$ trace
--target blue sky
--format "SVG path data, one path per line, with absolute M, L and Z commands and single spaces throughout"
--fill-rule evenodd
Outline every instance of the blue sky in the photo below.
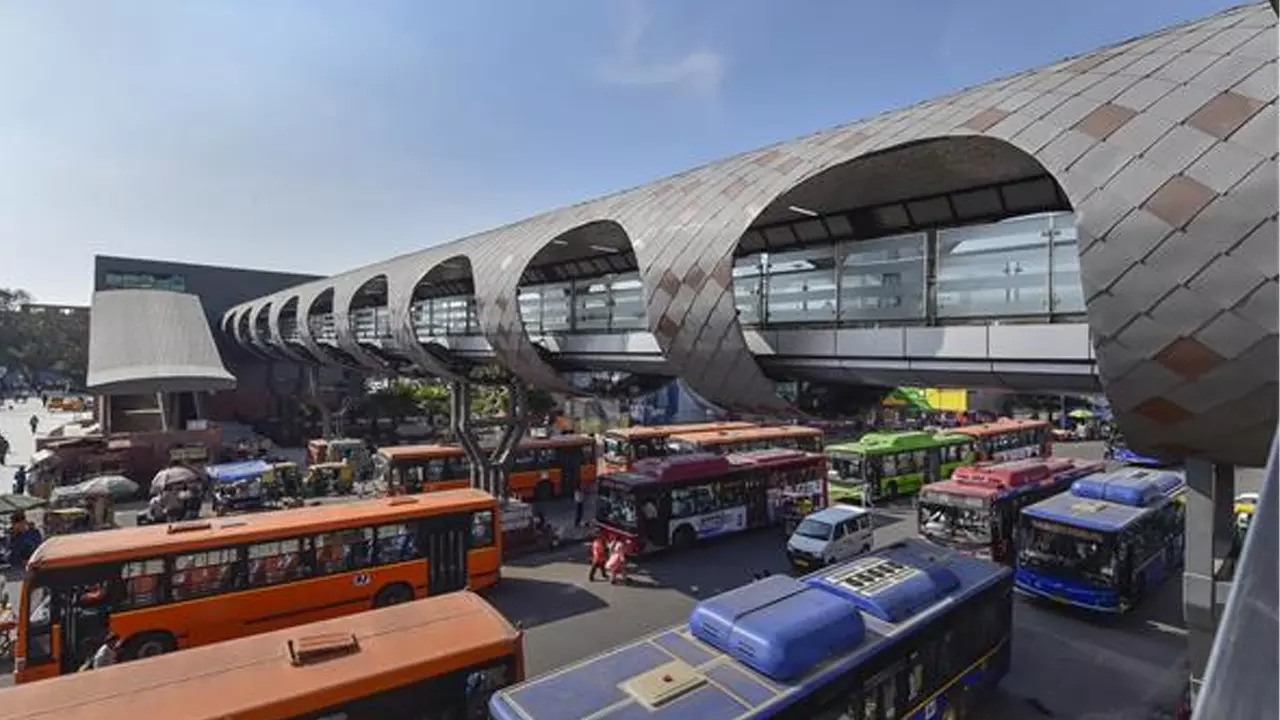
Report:
M 0 0 L 0 287 L 23 287 L 46 302 L 87 302 L 95 252 L 330 274 L 652 180 L 710 160 L 874 114 L 1230 7 L 1222 0 L 1080 0 L 1068 4 L 1021 0 L 454 0 L 182 0 Z

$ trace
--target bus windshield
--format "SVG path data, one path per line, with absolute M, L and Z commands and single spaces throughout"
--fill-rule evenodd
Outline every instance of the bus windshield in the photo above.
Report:
M 922 496 L 919 505 L 919 525 L 922 534 L 929 539 L 944 545 L 983 546 L 988 545 L 992 542 L 990 509 L 984 504 L 963 507 L 934 496 L 927 497 Z
M 853 454 L 832 455 L 829 459 L 830 466 L 839 476 L 841 482 L 854 484 L 866 482 L 866 459 L 862 456 Z
M 812 519 L 804 519 L 795 530 L 795 534 L 805 537 L 820 540 L 826 540 L 830 539 L 832 531 L 832 526 L 828 523 Z
M 1109 585 L 1113 584 L 1115 579 L 1117 554 L 1115 548 L 1115 537 L 1036 519 L 1029 522 L 1024 519 L 1018 561 L 1020 565 L 1062 576 Z
M 605 461 L 613 463 L 626 463 L 630 460 L 631 446 L 630 442 L 624 438 L 610 435 L 605 435 L 604 442 Z
M 632 493 L 625 489 L 615 486 L 610 483 L 601 483 L 598 490 L 597 501 L 597 520 L 602 523 L 611 526 L 633 531 L 637 529 L 637 508 L 635 499 Z

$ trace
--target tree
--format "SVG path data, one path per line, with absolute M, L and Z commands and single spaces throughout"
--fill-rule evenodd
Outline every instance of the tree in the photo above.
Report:
M 0 288 L 0 366 L 23 377 L 26 382 L 33 383 L 40 372 L 50 372 L 67 377 L 75 384 L 83 384 L 87 370 L 88 358 L 88 313 L 65 313 L 37 308 L 33 312 L 31 295 L 24 290 Z

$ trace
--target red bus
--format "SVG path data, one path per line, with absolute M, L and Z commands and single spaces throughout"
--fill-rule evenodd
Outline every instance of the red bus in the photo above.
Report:
M 604 475 L 599 479 L 596 521 L 607 540 L 623 539 L 633 554 L 671 547 L 685 549 L 699 540 L 782 522 L 787 497 L 803 496 L 816 506 L 826 506 L 826 457 L 820 454 L 794 450 L 776 449 L 720 455 L 700 453 L 639 461 L 634 471 Z
M 667 443 L 669 437 L 676 434 L 743 429 L 757 427 L 754 423 L 735 421 L 639 426 L 611 429 L 604 432 L 604 452 L 601 466 L 602 472 L 619 472 L 631 470 L 635 461 L 653 457 L 663 457 L 669 454 Z
M 1048 458 L 1052 453 L 1052 425 L 1048 421 L 1024 419 L 1002 418 L 994 422 L 949 428 L 944 433 L 965 435 L 973 438 L 973 445 L 979 461 L 999 462 L 1035 458 Z
M 1014 532 L 1020 508 L 1067 490 L 1076 479 L 1105 470 L 1105 462 L 1056 457 L 1044 459 L 967 466 L 956 469 L 950 478 L 923 486 L 918 497 L 918 525 L 921 535 L 935 544 L 971 553 L 1010 566 L 1014 560 Z

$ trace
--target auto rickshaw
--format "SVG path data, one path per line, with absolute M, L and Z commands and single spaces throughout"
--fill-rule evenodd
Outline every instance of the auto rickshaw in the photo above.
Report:
M 213 508 L 216 515 L 223 515 L 230 512 L 263 508 L 266 503 L 266 494 L 264 490 L 264 478 L 269 490 L 274 483 L 274 473 L 273 466 L 261 460 L 249 460 L 238 462 L 221 464 L 208 466 L 205 471 L 211 482 L 213 491 Z
M 1242 493 L 1234 499 L 1234 511 L 1237 535 L 1242 539 L 1246 533 L 1256 512 L 1256 508 L 1259 496 L 1257 493 Z
M 269 478 L 264 478 L 264 491 L 269 502 L 280 502 L 287 498 L 291 499 L 301 497 L 304 491 L 302 487 L 302 477 L 296 462 L 277 462 L 272 464 L 272 471 Z
M 372 474 L 373 461 L 365 441 L 353 438 L 337 438 L 325 440 L 320 439 L 312 440 L 308 443 L 308 458 L 310 463 L 314 464 L 345 461 L 351 465 L 354 478 L 365 480 Z
M 54 488 L 42 517 L 43 533 L 46 538 L 51 536 L 115 528 L 113 503 L 109 495 L 102 493 L 86 494 L 76 486 Z
M 302 482 L 302 492 L 305 497 L 318 497 L 326 495 L 342 495 L 351 494 L 354 490 L 354 472 L 351 465 L 346 462 L 325 462 L 310 465 Z

